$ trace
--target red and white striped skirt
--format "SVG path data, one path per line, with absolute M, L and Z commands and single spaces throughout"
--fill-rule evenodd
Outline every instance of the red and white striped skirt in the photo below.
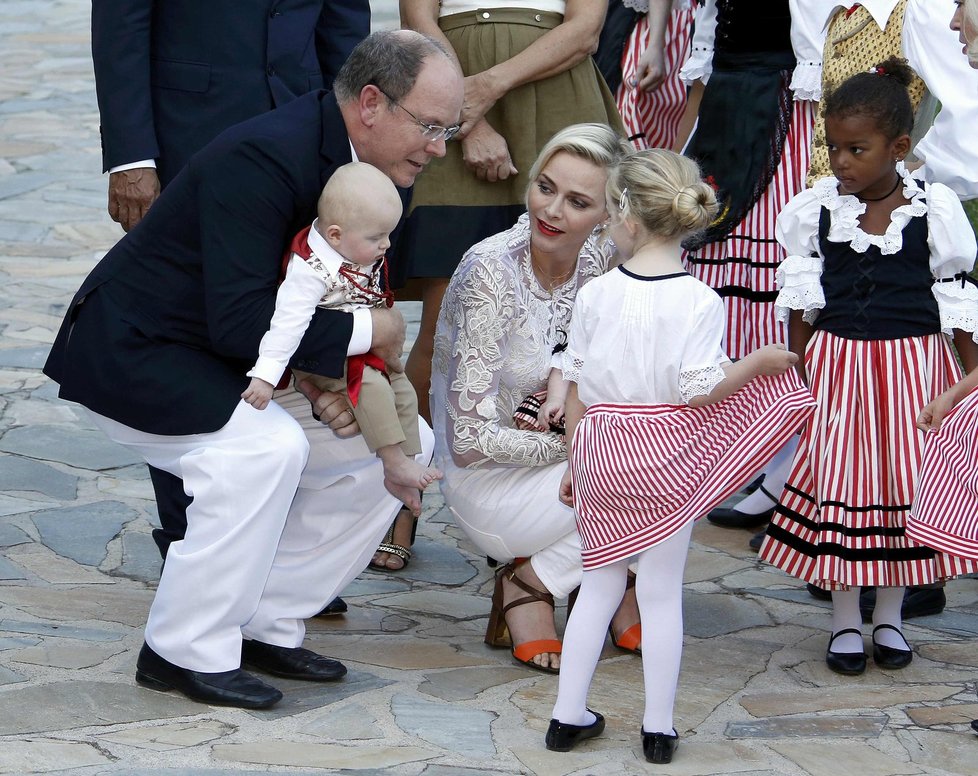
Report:
M 636 405 L 598 404 L 590 407 L 577 427 L 573 441 L 571 463 L 574 498 L 584 569 L 596 568 L 627 558 L 667 539 L 693 519 L 697 519 L 734 493 L 771 459 L 813 411 L 814 401 L 793 370 L 776 377 L 760 376 L 724 401 L 700 409 L 682 405 Z
M 978 565 L 939 553 L 906 537 L 906 525 L 923 450 L 924 434 L 913 425 L 919 410 L 961 376 L 948 339 L 942 334 L 890 340 L 850 340 L 818 330 L 809 343 L 805 361 L 817 408 L 803 433 L 790 474 L 759 554 L 762 559 L 803 580 L 831 590 L 862 586 L 905 586 L 926 584 L 977 570 Z
M 796 100 L 793 104 L 792 115 L 780 163 L 767 189 L 755 205 L 725 239 L 707 244 L 685 259 L 690 274 L 718 291 L 723 299 L 726 313 L 726 329 L 725 350 L 731 358 L 738 359 L 761 346 L 786 341 L 786 330 L 775 320 L 774 303 L 777 296 L 776 270 L 786 255 L 775 239 L 775 220 L 790 199 L 803 190 L 810 160 L 810 148 L 815 112 L 813 102 Z
M 925 435 L 924 451 L 914 501 L 907 522 L 907 536 L 914 541 L 928 546 L 943 553 L 978 561 L 978 391 L 973 391 L 946 416 L 939 430 Z
M 616 92 L 615 98 L 628 136 L 638 150 L 650 148 L 672 148 L 687 101 L 687 89 L 679 77 L 679 71 L 689 55 L 694 11 L 693 3 L 688 3 L 681 8 L 672 10 L 665 31 L 665 78 L 658 88 L 650 93 L 628 86 L 636 76 L 639 58 L 649 45 L 650 33 L 647 15 L 642 15 L 634 26 L 625 46 L 622 59 L 622 81 Z

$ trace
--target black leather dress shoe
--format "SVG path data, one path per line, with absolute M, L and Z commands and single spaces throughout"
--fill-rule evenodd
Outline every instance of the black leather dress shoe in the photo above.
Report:
M 876 665 L 885 669 L 899 669 L 909 665 L 912 660 L 913 654 L 908 643 L 906 649 L 895 648 L 877 643 L 875 637 L 877 632 L 882 629 L 889 629 L 897 632 L 906 645 L 907 643 L 899 629 L 889 624 L 880 624 L 873 629 L 873 658 Z
M 678 735 L 674 729 L 672 734 L 658 733 L 648 733 L 642 728 L 641 733 L 643 752 L 648 762 L 664 764 L 671 762 L 674 753 L 678 745 Z
M 867 661 L 867 656 L 865 652 L 848 652 L 844 653 L 832 651 L 832 644 L 837 637 L 844 634 L 853 633 L 861 636 L 861 632 L 854 628 L 845 628 L 831 635 L 826 654 L 826 664 L 833 672 L 845 675 L 859 675 L 865 672 Z
M 946 595 L 943 587 L 907 587 L 905 593 L 900 616 L 904 620 L 942 613 L 946 605 Z M 871 622 L 876 600 L 876 591 L 874 587 L 864 588 L 860 595 L 860 610 L 863 621 L 867 623 Z
M 589 709 L 595 716 L 595 721 L 589 725 L 580 726 L 562 723 L 555 719 L 551 719 L 545 739 L 546 748 L 551 751 L 568 752 L 579 742 L 600 735 L 605 727 L 605 720 L 602 714 Z
M 334 616 L 347 613 L 348 611 L 348 604 L 340 597 L 336 597 L 330 602 L 315 616 L 322 617 Z
M 301 647 L 291 648 L 272 645 L 253 640 L 244 640 L 242 646 L 242 663 L 268 673 L 286 678 L 314 681 L 332 681 L 342 678 L 347 672 L 346 667 L 341 663 Z
M 178 690 L 189 698 L 210 704 L 255 709 L 269 708 L 283 697 L 280 691 L 240 669 L 214 673 L 197 672 L 174 665 L 160 656 L 144 643 L 137 660 L 136 681 L 142 686 L 159 691 Z

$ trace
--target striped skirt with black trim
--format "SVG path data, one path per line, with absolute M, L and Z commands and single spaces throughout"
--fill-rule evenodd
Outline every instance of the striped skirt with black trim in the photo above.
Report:
M 589 407 L 574 434 L 571 461 L 574 501 L 585 569 L 597 568 L 631 556 L 662 542 L 730 496 L 760 470 L 801 426 L 814 409 L 814 402 L 794 371 L 775 377 L 759 376 L 724 401 L 702 408 L 668 404 L 650 405 L 597 404 Z
M 640 17 L 629 35 L 621 61 L 622 81 L 616 90 L 615 97 L 628 137 L 638 150 L 653 148 L 673 148 L 680 122 L 687 104 L 687 88 L 679 77 L 679 72 L 690 52 L 694 6 L 688 3 L 682 7 L 671 11 L 666 27 L 664 52 L 666 75 L 662 83 L 653 91 L 643 91 L 631 86 L 631 80 L 636 77 L 639 59 L 650 44 L 650 29 L 647 14 Z
M 808 169 L 815 110 L 811 101 L 795 100 L 780 163 L 768 187 L 754 206 L 725 239 L 707 244 L 685 256 L 684 260 L 689 273 L 716 290 L 724 301 L 726 320 L 725 352 L 733 359 L 741 358 L 754 349 L 769 344 L 787 341 L 785 328 L 775 319 L 774 304 L 777 296 L 776 271 L 786 254 L 775 238 L 775 223 L 778 215 L 790 199 L 803 190 Z
M 907 523 L 907 535 L 913 540 L 948 554 L 978 562 L 978 391 L 973 391 L 946 416 L 939 430 L 927 434 L 914 502 Z
M 817 408 L 803 433 L 790 474 L 759 554 L 761 558 L 794 576 L 824 588 L 840 590 L 863 586 L 906 586 L 926 584 L 978 570 L 978 564 L 941 553 L 907 537 L 906 528 L 923 451 L 924 434 L 914 426 L 919 410 L 961 376 L 947 337 L 940 334 L 890 340 L 850 340 L 818 330 L 807 347 L 806 365 Z

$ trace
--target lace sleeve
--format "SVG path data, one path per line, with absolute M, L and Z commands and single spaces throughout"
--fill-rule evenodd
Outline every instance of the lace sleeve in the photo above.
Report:
M 447 379 L 448 443 L 455 465 L 469 468 L 487 465 L 520 466 L 543 466 L 566 459 L 566 447 L 560 434 L 518 430 L 512 419 L 513 408 L 505 408 L 500 394 L 500 377 L 513 356 L 510 345 L 515 331 L 526 324 L 527 310 L 517 291 L 519 280 L 518 268 L 503 265 L 494 255 L 484 258 L 476 256 L 457 271 L 442 302 L 451 328 L 450 359 L 445 366 Z
M 691 327 L 683 353 L 679 376 L 679 391 L 681 399 L 688 404 L 691 399 L 697 396 L 709 394 L 726 376 L 722 365 L 730 362 L 722 348 L 725 319 L 723 304 L 718 296 L 711 290 L 698 300 L 694 318 L 695 324 Z
M 805 256 L 793 255 L 786 258 L 776 270 L 776 281 L 779 291 L 775 304 L 775 315 L 777 320 L 783 323 L 787 322 L 791 310 L 803 310 L 803 321 L 813 324 L 819 312 L 826 305 L 821 282 L 823 263 L 820 256 Z

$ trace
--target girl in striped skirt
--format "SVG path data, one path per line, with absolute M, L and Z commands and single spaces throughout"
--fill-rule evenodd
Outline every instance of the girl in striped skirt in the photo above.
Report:
M 557 700 L 545 741 L 549 750 L 564 751 L 604 730 L 604 717 L 587 709 L 586 698 L 608 625 L 625 589 L 629 562 L 636 564 L 636 594 L 643 621 L 656 625 L 643 635 L 642 654 L 647 699 L 641 732 L 644 755 L 651 762 L 669 762 L 678 739 L 672 717 L 682 649 L 682 578 L 693 521 L 734 492 L 784 444 L 813 409 L 813 400 L 790 368 L 797 358 L 780 345 L 766 345 L 732 364 L 722 350 L 724 307 L 715 292 L 683 271 L 680 240 L 709 223 L 716 211 L 715 194 L 701 179 L 695 162 L 660 148 L 634 153 L 610 176 L 607 204 L 615 222 L 611 232 L 620 251 L 633 257 L 578 291 L 563 368 L 569 387 L 565 415 L 571 447 L 571 464 L 561 483 L 560 499 L 576 508 L 584 569 L 580 592 L 566 628 Z
M 832 633 L 826 655 L 828 668 L 842 674 L 862 674 L 867 662 L 860 626 L 859 588 L 877 586 L 873 625 L 873 659 L 880 668 L 900 668 L 910 663 L 913 654 L 902 633 L 901 610 L 905 586 L 926 584 L 978 569 L 978 564 L 941 553 L 909 538 L 906 527 L 925 436 L 914 427 L 918 410 L 959 378 L 960 371 L 946 334 L 951 334 L 966 370 L 978 363 L 978 350 L 972 338 L 978 319 L 978 291 L 963 280 L 974 264 L 977 243 L 956 194 L 940 183 L 925 186 L 910 176 L 902 162 L 909 149 L 912 111 L 906 87 L 913 75 L 903 59 L 892 58 L 868 72 L 856 74 L 823 99 L 829 163 L 835 177 L 824 178 L 792 200 L 778 218 L 777 235 L 788 254 L 779 271 L 778 315 L 788 320 L 790 348 L 804 360 L 798 368 L 810 385 L 819 407 L 803 434 L 787 483 L 761 549 L 762 558 L 805 581 L 833 591 Z

